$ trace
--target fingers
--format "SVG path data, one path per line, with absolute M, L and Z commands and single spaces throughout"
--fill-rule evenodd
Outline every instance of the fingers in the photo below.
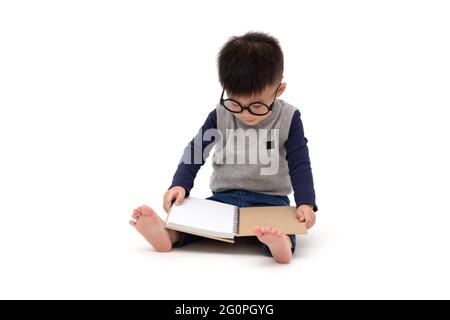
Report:
M 297 218 L 298 218 L 300 222 L 305 222 L 305 216 L 301 210 L 298 210 L 297 213 Z
M 316 218 L 315 214 L 310 214 L 306 216 L 306 225 L 307 229 L 310 229 L 315 223 Z
M 175 197 L 173 192 L 169 190 L 165 195 L 164 198 L 163 203 L 163 207 L 167 214 L 168 212 L 169 214 L 171 208 L 174 197 Z
M 305 205 L 300 205 L 297 209 L 297 216 L 300 222 L 305 222 L 305 224 L 308 229 L 310 228 L 315 224 L 316 220 L 316 216 L 314 211 L 313 210 L 313 206 L 311 205 L 303 204 Z
M 176 196 L 175 204 L 177 205 L 181 205 L 184 199 L 184 193 L 180 191 L 177 191 Z
M 164 196 L 163 203 L 163 207 L 167 214 L 168 213 L 169 213 L 174 201 L 176 205 L 181 205 L 184 200 L 186 192 L 184 188 L 179 186 L 175 186 L 167 191 Z

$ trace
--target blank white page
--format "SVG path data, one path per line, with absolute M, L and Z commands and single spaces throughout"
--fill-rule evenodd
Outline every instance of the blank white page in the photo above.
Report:
M 211 235 L 226 237 L 231 237 L 236 234 L 237 207 L 232 205 L 222 203 L 215 201 L 188 197 L 184 200 L 182 204 L 178 206 L 174 205 L 172 207 L 167 221 L 168 225 L 172 225 L 182 227 L 186 227 L 198 231 L 204 231 Z

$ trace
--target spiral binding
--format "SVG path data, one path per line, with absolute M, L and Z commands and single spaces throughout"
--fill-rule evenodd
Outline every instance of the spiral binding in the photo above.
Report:
M 233 233 L 235 234 L 239 234 L 239 209 L 236 209 L 233 222 Z

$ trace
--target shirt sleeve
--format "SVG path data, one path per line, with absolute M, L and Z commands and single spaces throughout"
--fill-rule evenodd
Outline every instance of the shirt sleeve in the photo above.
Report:
M 285 145 L 286 149 L 286 159 L 288 163 L 289 172 L 294 192 L 294 196 L 297 207 L 303 204 L 312 204 L 314 212 L 318 210 L 316 203 L 314 185 L 307 143 L 308 141 L 304 134 L 304 130 L 299 111 L 297 109 L 293 115 L 289 132 L 288 139 Z
M 213 110 L 208 116 L 205 122 L 199 130 L 197 134 L 189 143 L 184 150 L 183 155 L 179 163 L 176 171 L 173 177 L 172 183 L 169 189 L 175 186 L 182 186 L 186 191 L 186 197 L 188 196 L 194 185 L 194 181 L 197 174 L 201 167 L 205 162 L 209 154 L 217 139 L 214 132 L 217 132 L 217 119 L 216 110 Z M 213 130 L 206 134 L 208 130 Z

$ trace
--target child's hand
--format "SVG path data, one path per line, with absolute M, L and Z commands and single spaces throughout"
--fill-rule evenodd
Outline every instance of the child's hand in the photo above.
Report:
M 168 212 L 169 214 L 172 205 L 175 199 L 175 204 L 178 205 L 182 204 L 183 201 L 185 197 L 186 192 L 184 188 L 179 186 L 175 186 L 168 190 L 164 195 L 163 203 L 163 207 L 167 214 Z
M 316 216 L 312 205 L 304 204 L 303 204 L 298 207 L 296 212 L 297 214 L 297 218 L 298 218 L 300 222 L 305 222 L 306 224 L 307 229 L 309 229 L 314 225 L 316 220 Z

